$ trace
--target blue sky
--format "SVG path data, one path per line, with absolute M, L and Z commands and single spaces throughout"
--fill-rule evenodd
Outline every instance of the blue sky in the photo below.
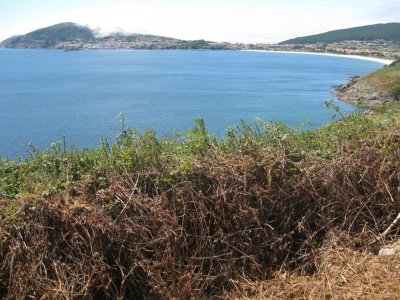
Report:
M 330 30 L 377 23 L 400 22 L 400 0 L 343 0 L 331 1 L 301 0 L 295 1 L 283 0 L 277 1 L 263 0 L 249 0 L 245 1 L 233 0 L 202 0 L 175 0 L 171 1 L 151 0 L 43 0 L 0 0 L 0 41 L 12 35 L 23 34 L 35 29 L 66 21 L 74 22 L 100 29 L 105 33 L 117 30 L 123 30 L 129 32 L 151 33 L 187 39 L 205 39 L 219 41 L 242 42 L 277 42 L 294 37 L 322 32 Z

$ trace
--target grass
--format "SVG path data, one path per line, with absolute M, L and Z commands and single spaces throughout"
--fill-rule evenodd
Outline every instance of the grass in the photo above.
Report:
M 398 63 L 393 65 L 386 68 L 381 69 L 366 76 L 366 79 L 370 85 L 378 90 L 383 91 L 388 91 L 392 94 L 398 97 L 400 96 L 400 64 Z
M 371 253 L 362 253 L 345 249 L 323 249 L 319 255 L 320 259 L 329 259 L 329 265 L 315 275 L 309 276 L 298 276 L 288 273 L 281 273 L 275 274 L 274 278 L 270 280 L 261 282 L 242 281 L 238 283 L 237 291 L 226 295 L 227 299 L 243 300 L 270 299 L 361 299 L 397 299 L 400 292 L 397 275 L 400 270 L 399 254 L 393 256 L 379 257 Z
M 33 148 L 28 159 L 18 161 L 0 160 L 0 298 L 61 298 L 143 299 L 224 297 L 238 286 L 236 282 L 246 280 L 268 282 L 278 272 L 288 272 L 303 276 L 318 274 L 317 253 L 334 231 L 344 235 L 351 250 L 373 253 L 382 242 L 379 237 L 400 210 L 400 151 L 400 105 L 395 103 L 376 110 L 374 115 L 352 115 L 314 131 L 296 131 L 281 123 L 261 122 L 252 127 L 244 123 L 228 132 L 224 138 L 218 139 L 207 132 L 205 123 L 199 119 L 190 131 L 168 138 L 159 139 L 153 131 L 122 130 L 112 145 L 105 139 L 99 148 L 86 150 L 66 149 L 60 143 L 43 152 Z M 393 231 L 388 237 L 397 236 Z

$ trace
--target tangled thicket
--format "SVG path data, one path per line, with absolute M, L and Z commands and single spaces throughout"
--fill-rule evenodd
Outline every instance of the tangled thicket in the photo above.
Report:
M 366 128 L 361 126 L 358 136 L 353 127 L 345 134 L 328 134 L 332 140 L 328 145 L 315 145 L 316 138 L 303 133 L 280 135 L 277 140 L 270 129 L 267 136 L 249 137 L 245 134 L 223 142 L 210 140 L 201 128 L 188 140 L 182 141 L 166 154 L 158 140 L 151 138 L 143 145 L 143 138 L 134 143 L 125 141 L 123 147 L 103 152 L 109 162 L 117 157 L 127 163 L 112 167 L 92 162 L 93 167 L 84 174 L 84 167 L 90 160 L 84 160 L 82 153 L 57 152 L 61 160 L 53 158 L 47 166 L 51 187 L 34 190 L 42 178 L 33 178 L 19 166 L 3 166 L 3 177 L 7 170 L 19 184 L 13 187 L 10 179 L 3 181 L 0 236 L 0 297 L 7 299 L 23 298 L 52 299 L 179 299 L 221 297 L 241 279 L 262 280 L 270 278 L 276 270 L 296 270 L 300 274 L 311 274 L 316 271 L 316 254 L 331 232 L 345 232 L 353 249 L 376 251 L 380 235 L 390 224 L 400 210 L 400 131 L 394 127 L 375 133 L 373 138 L 361 137 Z M 361 118 L 338 126 L 360 126 Z M 37 156 L 42 166 L 35 169 L 43 171 L 46 155 Z M 191 149 L 183 154 L 180 144 Z M 308 151 L 303 142 L 311 140 Z M 63 177 L 62 184 L 51 180 Z M 261 143 L 263 138 L 274 143 Z M 336 148 L 335 153 L 324 150 Z

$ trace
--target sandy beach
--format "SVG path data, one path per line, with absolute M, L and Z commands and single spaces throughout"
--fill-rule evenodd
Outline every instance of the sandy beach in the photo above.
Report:
M 308 52 L 294 51 L 280 51 L 260 50 L 243 50 L 241 51 L 257 52 L 278 53 L 298 54 L 311 55 L 329 56 L 340 57 L 358 59 L 372 61 L 380 63 L 384 65 L 389 65 L 395 60 L 372 57 L 363 56 L 355 55 L 346 55 L 342 54 L 324 53 Z

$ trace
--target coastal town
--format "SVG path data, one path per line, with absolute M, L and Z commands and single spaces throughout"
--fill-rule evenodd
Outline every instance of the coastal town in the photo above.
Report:
M 197 40 L 189 41 L 159 36 L 135 34 L 130 35 L 118 35 L 88 40 L 83 40 L 79 39 L 70 41 L 61 41 L 56 43 L 55 47 L 56 49 L 73 50 L 84 50 L 107 49 L 165 49 L 169 50 L 176 49 L 195 49 L 218 50 L 240 50 L 247 47 L 243 44 L 239 44 L 221 43 L 202 40 Z
M 400 28 L 400 24 L 379 24 L 349 29 L 333 31 L 311 36 L 300 37 L 276 43 L 254 43 L 211 41 L 202 39 L 192 40 L 187 40 L 157 35 L 134 33 L 116 32 L 105 35 L 101 35 L 88 27 L 69 22 L 65 22 L 30 32 L 24 35 L 14 36 L 0 42 L 0 48 L 16 48 L 25 49 L 30 48 L 53 49 L 61 49 L 67 51 L 77 50 L 116 49 L 128 50 L 153 49 L 167 50 L 182 49 L 207 50 L 249 50 L 307 52 L 365 56 L 382 59 L 395 60 L 400 57 L 400 37 L 397 33 Z M 359 33 L 354 35 L 354 30 Z
M 301 51 L 325 53 L 330 53 L 352 55 L 371 56 L 392 59 L 400 57 L 400 43 L 395 43 L 390 41 L 380 40 L 365 41 L 355 40 L 345 40 L 345 41 L 330 43 L 316 43 L 294 44 L 284 44 L 270 45 L 272 49 L 278 50 L 297 51 Z
M 364 41 L 353 40 L 330 43 L 305 43 L 275 44 L 265 44 L 261 43 L 253 44 L 218 42 L 213 42 L 201 40 L 188 41 L 158 36 L 140 35 L 119 36 L 117 35 L 99 39 L 63 41 L 57 42 L 55 46 L 56 49 L 63 49 L 67 51 L 74 50 L 114 49 L 193 49 L 216 50 L 254 50 L 277 51 L 288 51 L 309 52 L 367 56 L 380 58 L 395 59 L 400 57 L 400 43 L 382 40 Z

